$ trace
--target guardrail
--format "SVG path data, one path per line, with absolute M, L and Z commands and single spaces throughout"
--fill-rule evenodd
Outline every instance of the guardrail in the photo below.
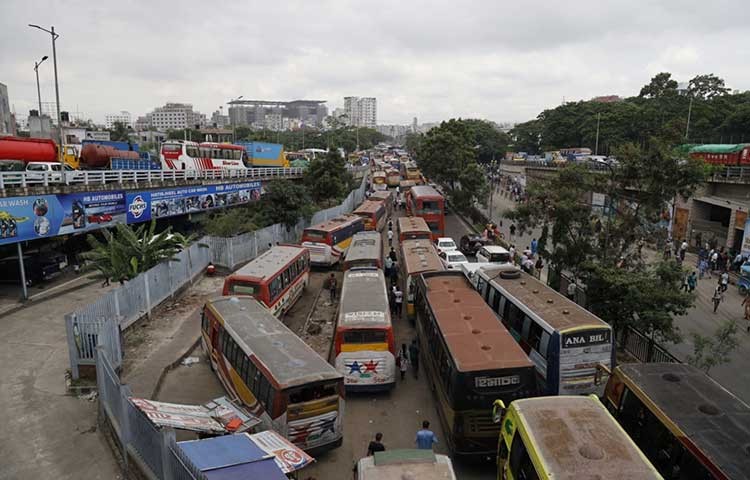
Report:
M 256 168 L 252 169 L 181 170 L 95 170 L 52 172 L 0 172 L 0 191 L 9 188 L 23 188 L 31 186 L 70 185 L 99 185 L 111 183 L 141 183 L 148 184 L 156 182 L 183 180 L 195 180 L 257 179 L 280 178 L 297 178 L 304 174 L 306 168 Z
M 745 182 L 750 183 L 750 167 L 725 167 L 713 171 L 709 178 L 709 181 L 720 182 Z
M 608 171 L 614 167 L 604 163 L 584 161 L 569 161 L 558 163 L 549 162 L 545 160 L 527 160 L 521 161 L 501 160 L 500 164 L 505 165 L 523 167 L 539 168 L 553 170 L 559 170 L 571 165 L 582 165 L 593 171 Z

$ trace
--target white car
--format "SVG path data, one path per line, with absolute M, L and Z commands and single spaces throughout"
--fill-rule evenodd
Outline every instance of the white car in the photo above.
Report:
M 26 164 L 26 179 L 42 182 L 45 178 L 45 174 L 48 182 L 55 183 L 64 183 L 84 175 L 68 165 L 57 162 L 30 162 Z
M 435 245 L 439 253 L 440 252 L 444 252 L 458 250 L 458 246 L 457 245 L 452 238 L 448 237 L 439 237 L 436 242 Z
M 462 264 L 468 263 L 467 259 L 460 251 L 456 250 L 451 250 L 447 251 L 443 251 L 438 254 L 442 262 L 447 269 L 459 269 Z
M 499 264 L 508 263 L 512 261 L 509 251 L 502 247 L 494 245 L 487 245 L 480 248 L 476 254 L 476 258 L 477 262 L 483 262 Z

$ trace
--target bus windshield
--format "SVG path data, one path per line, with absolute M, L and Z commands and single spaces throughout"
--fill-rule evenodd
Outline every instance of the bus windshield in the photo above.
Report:
M 421 208 L 417 213 L 425 214 L 436 213 L 441 213 L 442 211 L 441 202 L 438 200 L 428 201 L 430 200 L 423 200 Z
M 329 233 L 325 231 L 315 230 L 305 230 L 304 236 L 307 241 L 320 242 L 326 242 L 328 234 Z
M 234 280 L 230 283 L 229 288 L 229 295 L 253 295 L 257 294 L 259 289 L 259 285 L 250 282 Z
M 352 330 L 348 330 L 343 333 L 343 343 L 348 344 L 360 344 L 383 343 L 387 343 L 387 333 L 385 330 L 377 329 L 354 329 Z
M 309 385 L 299 388 L 292 389 L 287 392 L 290 404 L 295 404 L 307 402 L 327 397 L 335 396 L 338 392 L 337 383 L 330 383 L 326 384 Z

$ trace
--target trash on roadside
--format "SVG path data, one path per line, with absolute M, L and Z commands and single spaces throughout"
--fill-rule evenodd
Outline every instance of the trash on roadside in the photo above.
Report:
M 181 364 L 185 366 L 189 366 L 196 363 L 199 363 L 200 361 L 199 357 L 192 356 L 186 358 L 182 360 Z
M 95 401 L 98 396 L 98 391 L 94 390 L 92 390 L 92 391 L 86 394 L 79 396 L 80 399 L 85 400 L 91 402 Z

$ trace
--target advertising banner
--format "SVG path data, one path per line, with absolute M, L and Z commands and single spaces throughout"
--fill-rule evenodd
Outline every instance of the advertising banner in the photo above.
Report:
M 229 206 L 244 204 L 258 200 L 261 195 L 261 181 L 243 183 L 185 187 L 126 193 L 127 217 L 127 224 L 143 222 L 153 219 L 198 212 Z
M 83 232 L 100 228 L 112 223 L 125 221 L 125 196 L 123 191 L 107 191 L 52 195 L 0 198 L 0 244 L 14 243 L 42 238 Z

